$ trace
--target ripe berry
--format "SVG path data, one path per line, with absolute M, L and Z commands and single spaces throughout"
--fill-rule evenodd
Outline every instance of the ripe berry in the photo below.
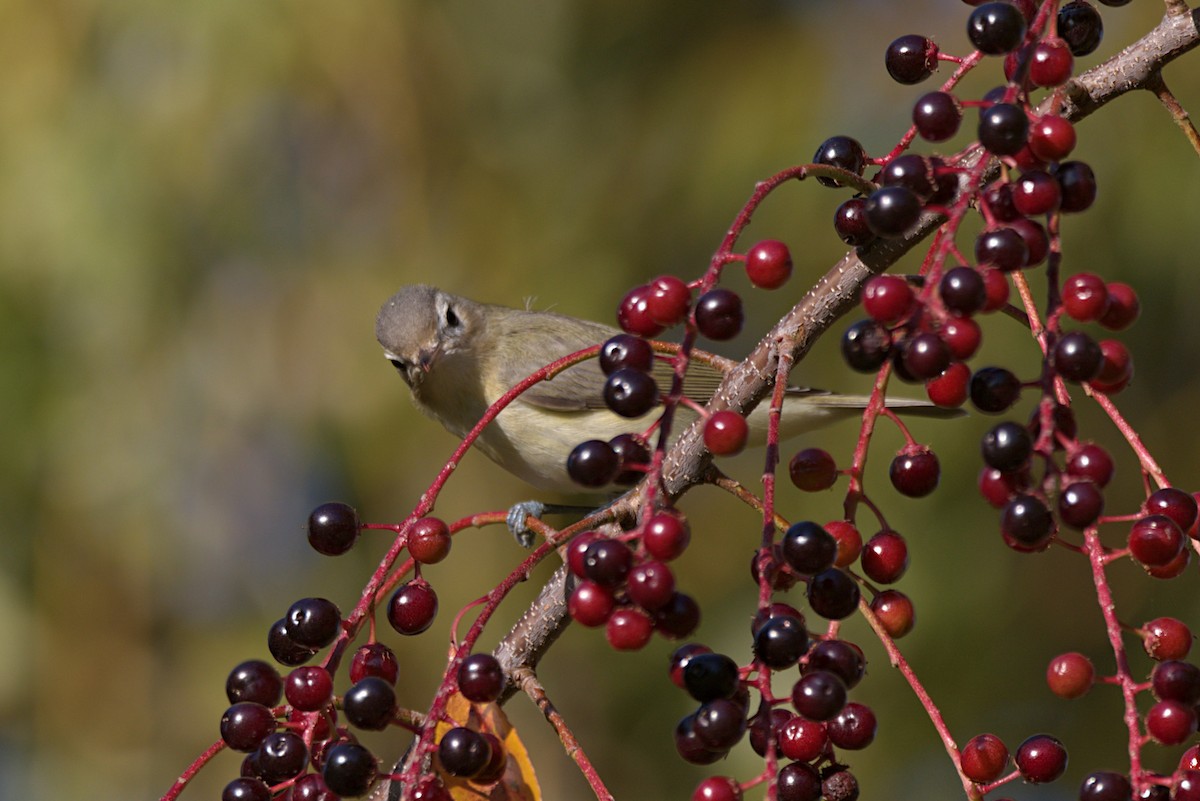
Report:
M 771 670 L 783 670 L 797 663 L 808 647 L 808 638 L 803 621 L 788 614 L 769 618 L 762 624 L 754 638 L 753 647 L 756 658 Z
M 1010 290 L 1008 279 L 1001 270 L 986 268 L 981 271 L 985 284 L 987 299 L 983 312 L 994 312 L 1004 307 L 1007 303 Z
M 991 266 L 1003 272 L 1010 272 L 1025 267 L 1029 257 L 1029 249 L 1020 234 L 1013 227 L 1001 227 L 983 231 L 975 240 L 975 255 L 980 264 Z
M 746 254 L 746 269 L 748 278 L 754 286 L 767 289 L 774 289 L 783 285 L 790 278 L 793 268 L 792 258 L 785 243 L 775 240 L 764 240 L 753 246 Z
M 791 699 L 794 707 L 798 713 L 811 720 L 827 721 L 834 717 L 846 704 L 847 689 L 839 677 L 827 671 L 812 671 L 802 676 L 793 686 Z
M 665 638 L 675 640 L 690 636 L 700 623 L 700 608 L 696 601 L 688 594 L 676 591 L 666 605 L 654 611 L 653 615 L 654 627 Z
M 1077 137 L 1073 125 L 1064 118 L 1051 113 L 1035 120 L 1030 129 L 1028 145 L 1033 154 L 1043 161 L 1049 162 L 1062 161 L 1074 149 Z M 1061 183 L 1058 190 L 1061 202 Z
M 694 315 L 697 328 L 702 335 L 710 339 L 720 341 L 731 339 L 740 332 L 743 324 L 743 311 L 741 298 L 735 293 L 723 288 L 715 288 L 702 295 L 696 303 Z
M 428 629 L 436 616 L 438 609 L 438 599 L 436 593 L 425 579 L 414 579 L 400 586 L 391 597 L 387 610 L 388 621 L 398 633 L 405 635 L 417 635 Z
M 940 142 L 950 139 L 957 132 L 962 120 L 962 107 L 955 96 L 946 92 L 936 91 L 922 96 L 913 107 L 912 120 L 920 136 L 927 141 Z
M 970 392 L 972 403 L 981 411 L 989 413 L 1000 413 L 1012 406 L 1019 397 L 1021 386 L 1016 376 L 1005 368 L 997 367 L 985 367 L 975 372 L 971 379 Z
M 276 729 L 277 721 L 269 708 L 261 704 L 250 702 L 238 702 L 229 707 L 222 716 L 220 723 L 220 734 L 227 746 L 233 750 L 248 753 L 254 751 L 267 736 Z
M 335 556 L 347 552 L 356 542 L 360 529 L 360 522 L 356 511 L 351 507 L 342 503 L 331 502 L 320 505 L 310 514 L 307 525 L 307 534 L 310 545 L 319 553 L 329 556 Z
M 926 79 L 938 68 L 938 47 L 932 40 L 920 35 L 910 34 L 895 39 L 888 47 L 885 53 L 885 66 L 890 76 L 900 84 L 916 84 Z
M 672 571 L 664 562 L 649 560 L 634 566 L 629 572 L 627 579 L 627 589 L 630 599 L 644 609 L 652 612 L 665 606 L 671 601 L 675 593 L 675 580 Z
M 415 522 L 409 533 L 408 546 L 409 552 L 415 560 L 423 564 L 432 564 L 442 561 L 449 553 L 452 541 L 449 529 L 445 522 L 437 518 L 431 517 L 426 517 Z
M 951 356 L 949 348 L 938 335 L 931 332 L 923 332 L 909 338 L 902 344 L 901 353 L 904 369 L 913 380 L 924 381 L 940 375 L 950 364 Z
M 774 740 L 777 753 L 779 749 L 779 739 L 784 726 L 795 716 L 785 709 L 778 707 L 768 710 L 763 710 L 754 715 L 749 722 L 750 744 L 755 753 L 765 757 L 767 744 L 770 740 Z
M 977 49 L 988 55 L 999 55 L 1010 52 L 1020 45 L 1024 38 L 1026 30 L 1026 20 L 1019 10 L 1009 3 L 989 2 L 980 6 L 973 11 L 968 19 L 967 28 L 968 37 Z
M 328 752 L 322 774 L 327 787 L 338 796 L 347 797 L 356 797 L 364 795 L 370 788 L 375 779 L 378 768 L 375 758 L 366 748 L 356 743 L 344 742 L 335 746 Z
M 1028 429 L 1014 422 L 1007 421 L 994 426 L 984 437 L 981 443 L 981 451 L 983 459 L 988 465 L 1004 472 L 1014 472 L 1026 465 L 1032 453 L 1033 442 Z
M 614 372 L 607 378 L 603 388 L 603 395 L 606 406 L 615 413 L 628 418 L 636 418 L 646 414 L 657 405 L 659 398 L 656 382 L 648 373 L 630 368 L 623 368 Z
M 1040 734 L 1029 737 L 1018 747 L 1014 759 L 1021 776 L 1029 783 L 1046 783 L 1057 779 L 1065 770 L 1067 763 L 1067 753 L 1061 742 L 1050 735 Z
M 825 490 L 833 486 L 837 478 L 837 468 L 832 456 L 826 451 L 816 448 L 807 448 L 794 455 L 789 464 L 789 475 L 794 485 L 803 491 L 814 492 Z
M 986 288 L 982 276 L 975 270 L 969 267 L 959 266 L 945 272 L 939 284 L 939 294 L 943 303 L 953 314 L 963 317 L 968 317 L 982 310 L 987 300 Z
M 681 323 L 686 316 L 691 298 L 691 291 L 685 282 L 674 276 L 664 275 L 656 278 L 649 283 L 646 301 L 647 310 L 656 323 L 669 327 Z
M 672 513 L 661 512 L 649 518 L 642 532 L 642 545 L 654 558 L 665 561 L 673 560 L 683 553 L 690 541 L 690 529 L 685 521 Z
M 1146 653 L 1155 660 L 1183 659 L 1189 652 L 1193 638 L 1191 631 L 1182 621 L 1169 617 L 1160 617 L 1146 623 L 1140 631 Z
M 683 676 L 684 686 L 691 697 L 702 703 L 721 698 L 732 698 L 740 685 L 737 665 L 731 658 L 723 654 L 713 653 L 695 653 L 683 665 Z
M 834 746 L 849 750 L 859 750 L 869 746 L 874 739 L 877 728 L 876 716 L 868 706 L 854 702 L 848 702 L 827 724 L 827 737 Z
M 1073 58 L 1067 43 L 1061 39 L 1046 38 L 1036 44 L 1033 49 L 1029 70 L 1029 78 L 1035 86 L 1052 87 L 1061 85 L 1070 78 L 1073 68 Z
M 368 676 L 378 676 L 395 685 L 399 669 L 396 657 L 390 648 L 379 642 L 365 644 L 357 649 L 352 657 L 349 674 L 352 682 L 357 682 Z
M 712 649 L 705 645 L 697 643 L 687 643 L 676 648 L 672 653 L 669 659 L 669 674 L 673 683 L 681 689 L 686 689 L 683 672 L 690 660 L 698 654 L 712 653 Z
M 803 674 L 815 670 L 825 670 L 833 673 L 843 680 L 849 690 L 854 688 L 865 675 L 866 661 L 861 649 L 855 644 L 842 640 L 822 640 L 815 643 L 810 650 L 802 670 Z
M 611 590 L 593 581 L 583 580 L 576 585 L 568 601 L 568 612 L 573 619 L 582 625 L 589 627 L 596 627 L 606 623 L 614 609 L 615 601 Z
M 336 637 L 341 627 L 340 611 L 331 601 L 321 598 L 304 598 L 293 603 L 284 616 L 287 635 L 299 645 L 310 648 L 321 648 L 330 644 Z
M 901 238 L 917 223 L 921 212 L 921 201 L 915 193 L 903 186 L 884 186 L 874 191 L 868 196 L 865 211 L 868 227 L 875 235 L 885 238 Z
M 1131 556 L 1142 564 L 1150 567 L 1163 566 L 1175 559 L 1184 547 L 1185 535 L 1175 521 L 1165 515 L 1153 514 L 1137 520 L 1131 528 L 1128 540 Z
M 936 454 L 926 449 L 921 449 L 911 453 L 901 453 L 894 457 L 889 469 L 889 477 L 895 489 L 903 495 L 914 498 L 924 497 L 930 494 L 938 485 L 940 474 L 940 468 Z
M 497 659 L 490 654 L 484 653 L 476 653 L 468 656 L 460 663 L 456 676 L 459 690 L 467 700 L 477 703 L 488 703 L 496 700 L 504 688 L 505 680 L 504 673 Z
M 1028 140 L 1029 122 L 1025 112 L 1020 106 L 1009 103 L 998 103 L 981 109 L 977 133 L 980 143 L 993 154 L 999 156 L 1013 156 L 1020 152 Z
M 443 735 L 438 747 L 438 758 L 444 770 L 454 776 L 469 778 L 478 774 L 486 767 L 491 758 L 491 744 L 478 732 L 462 726 L 452 728 Z
M 959 318 L 952 317 L 944 322 L 938 332 L 938 336 L 945 344 L 952 358 L 961 362 L 969 359 L 974 356 L 980 345 L 982 338 L 982 331 L 979 325 L 973 319 L 965 317 Z
M 1136 319 L 1140 313 L 1140 304 L 1135 290 L 1127 284 L 1116 282 L 1112 282 L 1107 285 L 1109 300 L 1107 309 L 1099 321 L 1100 325 L 1110 330 L 1123 330 L 1131 325 Z
M 1103 354 L 1095 340 L 1084 332 L 1074 331 L 1062 336 L 1054 347 L 1054 367 L 1065 380 L 1079 383 L 1095 379 L 1103 365 Z
M 848 574 L 836 568 L 830 568 L 819 573 L 810 578 L 807 584 L 806 597 L 814 612 L 827 619 L 840 620 L 852 614 L 857 607 L 860 595 L 858 586 Z
M 1156 664 L 1151 676 L 1151 683 L 1155 697 L 1161 700 L 1173 700 L 1189 706 L 1195 706 L 1200 700 L 1200 668 L 1193 664 L 1179 660 L 1167 660 Z
M 1072 54 L 1077 57 L 1091 54 L 1099 45 L 1103 36 L 1103 26 L 1101 16 L 1092 5 L 1084 0 L 1073 0 L 1061 7 L 1058 12 L 1057 23 L 1057 32 L 1067 44 Z
M 1154 704 L 1146 714 L 1145 722 L 1147 733 L 1156 741 L 1165 745 L 1176 745 L 1185 741 L 1197 731 L 1197 717 L 1194 707 L 1172 700 L 1163 700 Z
M 782 554 L 786 562 L 797 572 L 803 575 L 812 575 L 833 566 L 838 553 L 838 542 L 826 529 L 811 521 L 802 521 L 791 525 L 785 533 L 781 543 Z
M 391 723 L 396 711 L 396 696 L 392 685 L 383 678 L 375 677 L 366 677 L 352 686 L 346 693 L 343 699 L 343 710 L 349 723 L 361 729 L 379 731 L 386 729 Z
M 260 660 L 247 660 L 236 666 L 227 677 L 226 686 L 226 694 L 230 703 L 251 702 L 270 707 L 277 705 L 282 697 L 282 680 L 278 672 L 269 664 Z
M 1087 163 L 1077 161 L 1061 162 L 1053 172 L 1061 187 L 1061 196 L 1060 211 L 1068 213 L 1081 212 L 1091 207 L 1095 200 L 1097 192 L 1097 185 L 1094 173 Z
M 584 553 L 583 568 L 585 577 L 603 586 L 613 588 L 623 583 L 632 565 L 633 553 L 625 543 L 614 539 L 600 538 L 590 543 Z
M 1068 474 L 1091 481 L 1100 487 L 1106 486 L 1112 478 L 1115 468 L 1112 460 L 1106 450 L 1093 443 L 1083 443 L 1069 455 L 1066 466 Z
M 963 772 L 971 781 L 982 784 L 989 783 L 999 778 L 1007 765 L 1009 753 L 1002 740 L 994 734 L 984 733 L 971 738 L 962 748 L 960 757 Z
M 908 554 L 907 545 L 902 535 L 892 530 L 885 529 L 869 539 L 864 548 L 861 557 L 862 570 L 872 581 L 882 584 L 890 584 L 902 577 L 908 566 Z
M 1079 801 L 1119 801 L 1123 799 L 1132 799 L 1132 788 L 1128 778 L 1120 773 L 1105 771 L 1098 771 L 1090 774 L 1084 779 L 1078 795 Z
M 1027 252 L 1025 267 L 1030 268 L 1044 262 L 1049 251 L 1049 238 L 1045 228 L 1039 223 L 1025 217 L 1021 217 L 1010 222 L 1010 227 L 1017 232 L 1025 244 Z
M 271 793 L 267 784 L 260 779 L 243 777 L 234 780 L 227 784 L 222 792 L 221 801 L 270 801 Z
M 631 289 L 624 297 L 618 307 L 617 314 L 617 321 L 622 330 L 629 334 L 645 337 L 654 337 L 661 333 L 666 326 L 658 322 L 650 311 L 649 304 L 651 289 L 647 284 Z
M 1042 501 L 1035 496 L 1023 494 L 1010 501 L 1003 511 L 1001 521 L 1001 531 L 1007 544 L 1014 549 L 1024 552 L 1038 551 L 1047 547 L 1054 533 L 1053 519 Z
M 835 210 L 834 221 L 834 229 L 841 240 L 846 244 L 853 247 L 860 247 L 868 244 L 876 239 L 876 235 L 871 232 L 866 220 L 866 198 L 854 197 L 845 201 Z
M 302 666 L 292 670 L 285 679 L 284 689 L 286 698 L 289 704 L 296 709 L 309 712 L 321 709 L 332 699 L 333 691 L 332 677 L 325 668 L 317 666 Z
M 842 355 L 848 366 L 859 372 L 869 373 L 878 370 L 888 358 L 892 344 L 891 335 L 879 324 L 871 319 L 863 319 L 850 326 L 843 335 L 841 342 Z
M 648 643 L 654 631 L 654 623 L 643 611 L 630 607 L 615 609 L 606 622 L 606 639 L 614 649 L 623 651 L 638 650 Z
M 886 590 L 876 595 L 871 601 L 870 607 L 873 612 L 888 635 L 895 639 L 900 638 L 910 633 L 915 623 L 915 609 L 909 597 L 898 590 Z
M 862 175 L 866 162 L 866 153 L 862 146 L 857 140 L 847 136 L 838 135 L 830 138 L 821 143 L 813 157 L 813 163 L 840 168 L 856 175 Z M 838 181 L 824 177 L 817 177 L 818 182 L 825 186 L 832 187 L 841 186 Z
M 287 633 L 286 618 L 281 618 L 272 625 L 268 633 L 268 648 L 273 658 L 282 665 L 293 666 L 302 664 L 315 655 L 316 649 L 304 646 L 292 639 Z
M 703 765 L 710 764 L 724 757 L 729 752 L 722 750 L 709 749 L 699 738 L 695 730 L 695 714 L 683 717 L 677 725 L 674 734 L 675 745 L 678 754 L 686 761 L 692 764 Z
M 1133 368 L 1132 357 L 1127 348 L 1120 341 L 1109 339 L 1099 341 L 1099 345 L 1102 355 L 1102 365 L 1096 377 L 1090 383 L 1093 389 L 1108 394 L 1112 394 L 1121 391 L 1133 377 Z
M 609 375 L 618 370 L 625 368 L 649 372 L 653 365 L 653 351 L 647 340 L 627 334 L 618 334 L 607 340 L 602 346 L 599 357 L 599 363 L 605 375 Z
M 1085 655 L 1075 652 L 1068 652 L 1051 659 L 1047 669 L 1046 678 L 1050 691 L 1063 699 L 1072 699 L 1080 697 L 1088 692 L 1094 683 L 1095 673 L 1093 664 Z
M 833 566 L 845 568 L 856 561 L 862 549 L 862 539 L 861 534 L 853 524 L 843 520 L 830 521 L 824 526 L 825 530 L 833 536 L 837 543 L 837 555 Z
M 815 801 L 822 796 L 823 791 L 821 779 L 815 768 L 808 764 L 800 762 L 792 762 L 780 768 L 775 785 L 776 797 L 779 801 Z
M 303 771 L 309 755 L 303 739 L 293 731 L 274 732 L 266 737 L 255 753 L 255 758 L 261 777 L 266 783 L 273 785 L 293 778 Z
M 1143 505 L 1143 509 L 1150 514 L 1159 514 L 1169 517 L 1185 532 L 1190 532 L 1197 520 L 1198 507 L 1196 498 L 1191 494 L 1173 487 L 1166 487 L 1153 492 Z
M 930 158 L 917 154 L 910 153 L 895 157 L 882 168 L 877 181 L 883 186 L 902 186 L 910 190 L 923 202 L 928 201 L 937 189 L 933 163 Z
M 1070 277 L 1064 284 L 1062 294 L 1063 307 L 1066 313 L 1074 319 L 1083 322 L 1098 320 L 1106 311 L 1108 304 L 1108 292 L 1104 280 L 1095 274 L 1084 272 Z
M 632 486 L 642 479 L 651 459 L 649 449 L 643 441 L 636 435 L 626 433 L 617 436 L 607 442 L 617 456 L 619 465 L 618 472 L 613 479 L 613 483 L 619 486 Z
M 567 471 L 573 481 L 583 486 L 593 488 L 602 487 L 612 482 L 620 467 L 619 459 L 611 445 L 601 440 L 588 440 L 576 446 L 568 456 Z
M 732 410 L 722 410 L 714 413 L 706 420 L 703 433 L 706 448 L 715 455 L 727 456 L 736 454 L 742 451 L 746 443 L 749 431 L 747 422 L 744 416 Z
M 1091 481 L 1082 481 L 1070 484 L 1061 493 L 1058 500 L 1059 517 L 1067 525 L 1080 530 L 1092 525 L 1099 517 L 1103 510 L 1104 502 L 1103 494 Z

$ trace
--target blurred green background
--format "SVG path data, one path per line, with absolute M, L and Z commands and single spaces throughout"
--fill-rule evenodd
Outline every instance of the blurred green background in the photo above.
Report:
M 608 320 L 625 288 L 663 272 L 695 277 L 758 178 L 807 159 L 825 136 L 848 132 L 878 155 L 900 137 L 920 88 L 894 85 L 882 69 L 882 49 L 898 34 L 928 32 L 950 53 L 966 51 L 963 3 L 842 0 L 711 2 L 313 2 L 0 1 L 0 407 L 8 442 L 0 470 L 0 799 L 155 799 L 216 736 L 228 668 L 265 652 L 264 630 L 297 596 L 326 595 L 348 609 L 387 542 L 377 535 L 340 560 L 322 559 L 306 547 L 301 524 L 316 503 L 345 499 L 372 522 L 399 521 L 451 451 L 455 441 L 414 410 L 371 336 L 376 308 L 400 284 L 424 280 L 478 298 Z M 942 456 L 942 488 L 920 503 L 896 496 L 881 475 L 900 437 L 885 427 L 878 437 L 869 486 L 912 548 L 913 566 L 899 586 L 917 601 L 918 627 L 903 644 L 960 739 L 993 730 L 1013 747 L 1033 731 L 1054 731 L 1076 754 L 1065 779 L 1048 789 L 1016 788 L 1017 798 L 1068 798 L 1087 771 L 1125 765 L 1117 694 L 1106 687 L 1072 704 L 1051 697 L 1040 676 L 1053 653 L 1081 649 L 1112 670 L 1083 562 L 1060 549 L 1024 558 L 1006 550 L 973 487 L 979 435 L 995 421 L 978 416 L 913 430 Z M 1150 96 L 1130 96 L 1080 126 L 1079 157 L 1093 162 L 1102 190 L 1094 211 L 1065 221 L 1065 267 L 1136 282 L 1146 311 L 1124 339 L 1136 352 L 1137 378 L 1119 400 L 1176 483 L 1196 488 L 1200 273 L 1195 250 L 1200 171 L 1194 154 Z M 542 665 L 546 687 L 619 799 L 686 798 L 706 771 L 674 757 L 670 729 L 692 705 L 664 676 L 670 644 L 657 639 L 640 654 L 612 654 L 599 633 L 571 629 Z M 880 713 L 878 741 L 851 759 L 869 798 L 955 797 L 957 783 L 928 723 L 861 624 L 848 624 L 873 661 L 857 695 Z M 696 492 L 683 503 L 699 522 L 678 577 L 705 609 L 698 638 L 745 659 L 755 517 L 714 492 Z M 769 235 L 792 243 L 798 267 L 790 287 L 768 295 L 729 275 L 750 301 L 748 333 L 723 351 L 738 355 L 843 252 L 828 222 L 844 194 L 801 183 L 784 187 L 760 212 L 744 244 Z M 398 647 L 403 702 L 422 708 L 442 662 L 452 612 L 502 577 L 523 555 L 504 531 L 466 532 L 447 561 L 426 572 L 441 594 L 443 616 L 432 631 Z M 1199 623 L 1194 569 L 1164 584 L 1116 567 L 1119 613 L 1132 624 L 1168 612 Z M 444 518 L 505 507 L 530 491 L 473 454 L 438 504 Z M 509 710 L 534 754 L 546 799 L 587 798 L 587 790 L 537 714 L 518 700 Z M 1107 38 L 1085 67 L 1116 51 L 1157 22 L 1163 6 L 1148 0 L 1104 11 Z M 1109 493 L 1109 510 L 1131 510 L 1138 499 L 1136 468 L 1101 417 L 1089 408 L 1079 413 L 1087 435 L 1118 448 L 1120 486 Z M 867 383 L 842 367 L 831 335 L 796 372 L 798 381 L 857 392 Z M 990 319 L 981 364 L 1002 357 L 1033 377 L 1032 346 L 1008 320 Z M 782 494 L 785 514 L 829 520 L 838 513 L 840 495 Z M 227 754 L 200 775 L 184 799 L 216 798 L 239 762 Z M 1200 108 L 1196 54 L 1166 74 L 1185 106 Z M 847 459 L 855 429 L 850 423 L 810 439 Z M 716 770 L 749 779 L 761 764 L 744 746 Z M 993 60 L 968 85 L 976 97 L 1002 78 Z M 493 642 L 535 589 L 530 581 L 490 634 Z M 753 483 L 761 452 L 743 456 L 729 470 Z M 1150 749 L 1149 763 L 1169 770 L 1177 750 Z M 370 737 L 381 753 L 397 754 L 402 738 Z

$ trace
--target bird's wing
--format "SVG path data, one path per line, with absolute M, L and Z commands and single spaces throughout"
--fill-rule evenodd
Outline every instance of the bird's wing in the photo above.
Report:
M 496 374 L 502 391 L 515 385 L 540 368 L 570 354 L 602 343 L 620 331 L 601 324 L 542 312 L 516 315 L 507 318 L 512 331 L 496 331 L 498 337 L 519 337 L 531 351 L 519 359 L 509 359 L 497 366 Z M 603 389 L 605 378 L 596 359 L 589 359 L 562 372 L 550 380 L 537 383 L 520 396 L 522 402 L 550 410 L 567 412 L 604 408 Z

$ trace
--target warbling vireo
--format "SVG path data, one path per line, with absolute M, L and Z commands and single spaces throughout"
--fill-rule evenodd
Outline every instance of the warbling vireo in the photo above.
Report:
M 376 320 L 376 336 L 386 356 L 409 387 L 416 405 L 457 437 L 466 436 L 494 401 L 530 374 L 561 357 L 600 343 L 621 332 L 608 326 L 563 315 L 483 304 L 424 285 L 409 285 L 384 302 Z M 632 420 L 608 411 L 602 396 L 605 378 L 595 358 L 569 368 L 551 380 L 538 383 L 515 400 L 486 428 L 475 444 L 498 465 L 539 489 L 577 495 L 584 490 L 566 475 L 567 457 L 575 446 L 588 439 L 608 440 L 622 433 L 645 431 L 659 411 Z M 798 389 L 787 397 L 781 414 L 781 435 L 788 438 L 860 413 L 869 398 Z M 715 368 L 695 362 L 689 366 L 687 394 L 700 405 L 706 404 L 723 375 Z M 960 412 L 938 408 L 922 400 L 888 399 L 888 408 L 935 416 L 952 416 Z M 765 441 L 767 406 L 764 402 L 748 418 L 752 434 Z M 681 405 L 679 431 L 695 414 Z M 659 387 L 669 387 L 669 379 L 660 378 Z

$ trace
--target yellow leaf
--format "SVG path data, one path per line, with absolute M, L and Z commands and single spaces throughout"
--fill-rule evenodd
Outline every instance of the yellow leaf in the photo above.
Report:
M 456 692 L 447 703 L 447 715 L 453 722 L 440 721 L 435 730 L 439 741 L 444 734 L 456 725 L 494 735 L 503 743 L 506 755 L 506 765 L 502 777 L 492 785 L 484 785 L 450 775 L 443 771 L 435 758 L 435 768 L 455 801 L 541 801 L 540 790 L 529 754 L 501 707 L 496 704 L 473 704 Z

